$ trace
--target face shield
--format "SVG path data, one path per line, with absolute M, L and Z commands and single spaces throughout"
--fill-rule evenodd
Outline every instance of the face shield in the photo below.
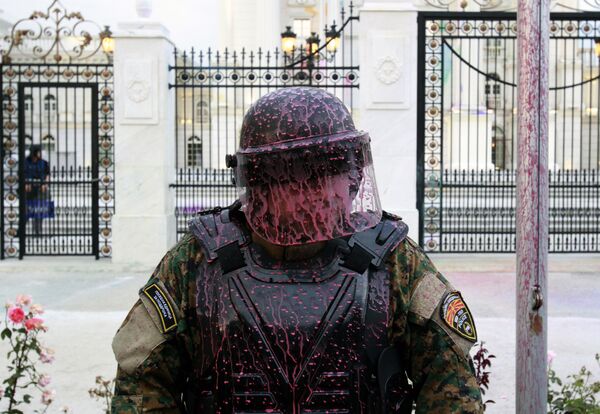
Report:
M 382 213 L 376 185 L 368 134 L 362 132 L 346 133 L 284 142 L 243 149 L 236 153 L 235 179 L 244 213 L 251 228 L 260 236 L 273 244 L 289 246 L 329 240 L 349 235 L 377 225 L 381 219 Z

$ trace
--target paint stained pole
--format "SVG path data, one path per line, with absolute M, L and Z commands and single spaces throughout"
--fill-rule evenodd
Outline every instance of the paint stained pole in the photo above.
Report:
M 518 139 L 516 227 L 517 287 L 516 408 L 518 414 L 541 414 L 547 412 L 547 272 L 548 246 L 548 61 L 549 39 L 549 0 L 519 0 L 517 16 L 518 84 Z

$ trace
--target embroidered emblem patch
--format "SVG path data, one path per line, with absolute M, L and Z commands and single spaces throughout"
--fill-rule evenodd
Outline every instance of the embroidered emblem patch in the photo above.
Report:
M 475 343 L 477 339 L 477 334 L 473 318 L 467 306 L 463 300 L 460 292 L 455 291 L 447 294 L 443 301 L 440 309 L 441 319 L 454 331 L 464 338 Z
M 157 310 L 163 326 L 163 333 L 166 333 L 177 326 L 177 319 L 173 310 L 165 295 L 159 287 L 155 284 L 152 284 L 147 287 L 144 290 L 145 295 L 149 298 Z

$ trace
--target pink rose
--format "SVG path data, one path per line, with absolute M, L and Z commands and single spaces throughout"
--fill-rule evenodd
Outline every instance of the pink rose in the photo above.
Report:
M 34 315 L 40 315 L 44 313 L 44 310 L 42 306 L 38 304 L 34 304 L 30 306 L 30 312 Z
M 25 313 L 22 308 L 21 308 L 17 306 L 12 306 L 8 311 L 8 317 L 14 324 L 18 324 L 22 323 L 25 317 Z
M 3 398 L 4 396 L 4 389 L 2 388 L 0 388 L 0 398 Z
M 20 294 L 22 295 L 17 295 L 16 300 L 17 305 L 25 306 L 29 306 L 32 302 L 32 298 L 30 295 L 26 295 Z
M 55 392 L 54 390 L 45 390 L 42 394 L 41 400 L 44 405 L 49 405 L 53 402 L 54 398 Z
M 50 376 L 49 376 L 45 374 L 43 375 L 41 375 L 38 380 L 38 385 L 42 387 L 45 387 L 50 384 L 51 380 Z
M 547 362 L 548 366 L 552 366 L 551 365 L 553 361 L 556 356 L 556 354 L 554 351 L 550 350 L 548 350 L 547 353 Z
M 42 348 L 40 354 L 40 361 L 43 363 L 52 363 L 54 360 L 54 351 L 48 348 Z
M 43 324 L 43 320 L 41 318 L 32 318 L 26 319 L 24 324 L 27 331 L 35 330 L 39 330 L 44 328 Z

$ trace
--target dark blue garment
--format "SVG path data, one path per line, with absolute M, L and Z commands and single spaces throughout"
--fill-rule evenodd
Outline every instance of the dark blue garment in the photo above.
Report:
M 43 181 L 50 173 L 49 164 L 46 160 L 40 159 L 34 162 L 30 157 L 25 158 L 24 170 L 25 180 L 38 180 Z
M 38 159 L 34 162 L 31 157 L 26 157 L 24 165 L 24 174 L 25 182 L 31 186 L 29 191 L 26 192 L 26 196 L 28 200 L 37 200 L 48 196 L 47 191 L 42 193 L 41 188 L 42 184 L 50 173 L 49 164 L 46 160 Z

